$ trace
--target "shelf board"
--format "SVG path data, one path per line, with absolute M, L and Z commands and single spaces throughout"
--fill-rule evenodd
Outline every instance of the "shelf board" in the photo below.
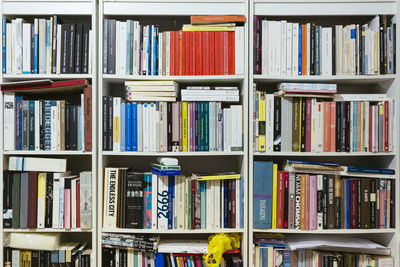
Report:
M 80 151 L 46 151 L 40 150 L 42 151 L 28 150 L 19 150 L 15 151 L 4 151 L 3 154 L 6 155 L 67 155 L 92 155 L 92 152 Z
M 120 152 L 108 151 L 104 151 L 101 153 L 105 156 L 240 156 L 244 155 L 244 151 L 240 151 L 218 152 Z
M 243 228 L 227 229 L 203 229 L 189 230 L 181 229 L 183 230 L 177 229 L 163 229 L 165 230 L 159 229 L 104 229 L 103 227 L 102 232 L 105 233 L 136 233 L 157 234 L 204 234 L 225 233 L 243 233 L 244 229 Z
M 370 75 L 348 76 L 272 76 L 258 75 L 254 75 L 254 81 L 257 82 L 273 83 L 284 82 L 328 82 L 344 84 L 351 84 L 355 85 L 360 84 L 374 84 L 391 81 L 396 78 L 396 74 L 387 74 L 385 75 Z
M 220 82 L 229 83 L 240 82 L 244 80 L 244 75 L 212 75 L 204 76 L 206 75 L 192 76 L 143 76 L 123 75 L 103 74 L 103 79 L 107 81 L 125 82 L 125 81 L 129 80 L 146 81 L 171 80 L 175 81 L 179 83 L 198 82 Z
M 92 230 L 90 229 L 53 229 L 49 228 L 39 229 L 12 229 L 6 228 L 8 229 L 3 229 L 3 232 L 9 233 L 16 232 L 25 232 L 34 233 L 38 232 L 45 233 L 61 233 L 80 232 L 92 232 Z
M 47 15 L 51 16 L 55 14 L 60 15 L 92 15 L 93 7 L 92 1 L 84 0 L 76 0 L 72 3 L 69 1 L 50 1 L 46 0 L 38 1 L 11 1 L 3 0 L 2 3 L 2 11 L 3 15 L 19 15 L 17 16 L 26 15 Z
M 311 157 L 309 156 L 316 157 L 346 157 L 369 156 L 373 157 L 380 156 L 394 156 L 397 154 L 394 152 L 253 152 L 253 156 L 266 156 L 270 157 L 279 156 L 294 156 Z
M 253 229 L 253 233 L 273 233 L 294 234 L 337 234 L 341 235 L 348 234 L 381 234 L 388 233 L 392 234 L 396 233 L 396 229 L 392 228 L 390 229 L 337 229 L 315 230 L 308 230 L 286 229 Z
M 90 79 L 92 78 L 92 74 L 3 74 L 3 79 L 16 80 L 40 79 L 68 79 Z

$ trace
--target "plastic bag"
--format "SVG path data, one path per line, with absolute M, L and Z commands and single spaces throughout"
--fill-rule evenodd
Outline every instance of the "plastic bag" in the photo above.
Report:
M 209 242 L 208 247 L 208 254 L 203 256 L 208 267 L 216 267 L 220 265 L 222 258 L 223 252 L 230 250 L 240 248 L 241 235 L 238 233 L 230 234 L 221 233 L 210 236 L 208 239 Z

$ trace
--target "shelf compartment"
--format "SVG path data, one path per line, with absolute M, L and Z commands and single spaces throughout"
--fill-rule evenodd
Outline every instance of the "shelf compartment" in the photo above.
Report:
M 2 9 L 3 15 L 16 15 L 14 14 L 23 15 L 52 15 L 56 14 L 61 15 L 92 15 L 94 5 L 92 1 L 81 1 L 77 0 L 72 3 L 68 1 L 47 1 L 43 0 L 41 1 L 3 1 L 2 5 Z
M 394 152 L 253 152 L 253 156 L 259 156 L 274 157 L 278 156 L 283 157 L 299 156 L 308 157 L 352 157 L 365 156 L 369 157 L 388 156 L 394 156 L 397 154 Z

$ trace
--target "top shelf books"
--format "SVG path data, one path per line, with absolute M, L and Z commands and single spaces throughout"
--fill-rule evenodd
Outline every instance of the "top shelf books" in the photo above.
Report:
M 297 23 L 284 20 L 275 21 L 256 16 L 254 18 L 254 74 L 260 74 L 264 76 L 300 76 L 319 75 L 326 76 L 339 75 L 343 76 L 352 75 L 366 75 L 389 74 L 395 73 L 396 25 L 389 17 L 382 15 L 375 17 L 366 24 L 357 24 L 326 26 L 320 26 L 313 23 Z

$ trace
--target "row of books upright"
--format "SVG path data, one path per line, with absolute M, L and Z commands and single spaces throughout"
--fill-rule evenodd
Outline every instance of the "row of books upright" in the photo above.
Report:
M 183 25 L 182 30 L 160 32 L 158 25 L 140 25 L 139 21 L 130 20 L 120 21 L 113 19 L 104 19 L 103 25 L 103 73 L 107 74 L 128 75 L 150 75 L 154 76 L 191 75 L 227 75 L 244 74 L 244 26 L 236 26 L 236 22 L 244 23 L 244 16 L 235 16 L 241 18 L 225 21 L 226 24 L 192 25 Z
M 302 165 L 313 167 L 314 171 L 296 168 L 301 162 L 293 164 L 289 161 L 282 170 L 278 170 L 278 165 L 272 162 L 260 161 L 254 161 L 254 228 L 315 230 L 328 229 L 356 229 L 395 228 L 395 180 L 391 179 L 367 178 L 352 177 L 351 173 L 345 176 L 338 174 L 342 167 L 338 166 L 327 167 L 322 163 L 306 163 Z M 260 197 L 262 193 L 268 197 Z
M 191 176 L 180 175 L 180 169 L 174 168 L 165 171 L 160 165 L 154 164 L 151 172 L 133 172 L 125 168 L 115 168 L 107 167 L 104 171 L 104 197 L 105 201 L 103 209 L 103 227 L 107 229 L 122 228 L 151 229 L 210 229 L 243 228 L 244 209 L 243 202 L 244 195 L 243 178 L 238 174 L 233 177 L 236 179 L 228 179 L 234 176 L 222 174 L 206 181 L 198 179 L 195 175 Z M 116 201 L 112 203 L 109 197 L 115 197 Z
M 89 24 L 73 23 L 64 23 L 56 14 L 48 19 L 42 18 L 35 18 L 31 24 L 22 18 L 13 19 L 10 23 L 7 18 L 3 18 L 2 23 L 2 74 L 52 74 L 91 73 L 91 67 L 92 50 L 89 45 L 93 43 L 95 37 L 91 29 Z
M 336 94 L 325 100 L 318 95 L 314 94 L 308 96 L 304 94 L 288 94 L 278 95 L 254 89 L 254 105 L 253 118 L 254 140 L 253 144 L 256 151 L 263 152 L 283 151 L 304 152 L 389 152 L 394 150 L 394 139 L 395 101 L 384 94 L 359 95 L 351 94 Z
M 396 23 L 392 22 L 390 18 L 385 15 L 375 17 L 367 24 L 336 25 L 329 27 L 320 26 L 313 23 L 293 23 L 285 20 L 279 21 L 268 20 L 258 16 L 254 16 L 254 74 L 291 76 L 304 75 L 356 75 L 389 74 L 395 73 L 396 59 Z

